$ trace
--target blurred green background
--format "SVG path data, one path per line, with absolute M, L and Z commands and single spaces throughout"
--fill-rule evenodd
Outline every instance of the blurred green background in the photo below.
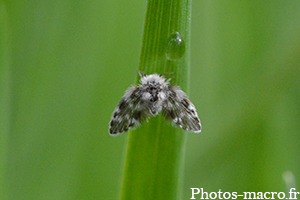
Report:
M 52 199 L 59 200 L 104 199 L 113 200 L 118 198 L 122 173 L 126 138 L 127 133 L 115 138 L 108 135 L 108 124 L 111 114 L 124 92 L 135 80 L 141 43 L 146 1 L 134 0 L 125 1 L 117 0 L 113 1 L 91 0 L 87 1 L 69 0 L 38 1 L 28 0 L 0 0 L 0 114 L 1 133 L 0 138 L 0 199 L 19 200 Z M 197 109 L 204 129 L 201 134 L 184 133 L 188 135 L 185 160 L 185 173 L 183 191 L 184 199 L 191 198 L 191 187 L 203 188 L 208 192 L 216 192 L 220 189 L 224 192 L 266 191 L 287 192 L 290 187 L 296 187 L 300 180 L 300 1 L 290 0 L 256 0 L 250 1 L 194 0 L 192 6 L 191 69 L 189 96 Z

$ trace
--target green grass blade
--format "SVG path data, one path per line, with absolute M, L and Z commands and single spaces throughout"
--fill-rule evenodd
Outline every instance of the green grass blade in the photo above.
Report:
M 4 3 L 0 2 L 0 98 L 0 141 L 0 164 L 1 162 L 0 169 L 0 196 L 3 200 L 7 199 L 7 190 L 8 188 L 6 184 L 7 178 L 7 169 L 6 171 L 7 163 L 7 152 L 8 144 L 7 144 L 9 133 L 10 116 L 9 112 L 10 106 L 10 79 L 9 56 L 9 41 L 8 43 L 9 38 L 8 21 L 7 11 Z
M 121 195 L 121 199 L 126 200 L 141 199 L 145 200 L 150 199 L 178 199 L 181 195 L 182 169 L 185 145 L 186 135 L 179 127 L 174 127 L 160 115 L 151 119 L 136 130 L 128 133 L 127 149 Z M 147 74 L 154 73 L 161 73 L 174 72 L 172 82 L 178 85 L 185 91 L 187 91 L 188 80 L 190 40 L 190 28 L 191 0 L 148 0 L 144 28 L 142 46 L 139 65 L 139 70 Z M 173 39 L 179 36 L 185 41 L 177 45 Z M 169 57 L 166 56 L 166 52 Z

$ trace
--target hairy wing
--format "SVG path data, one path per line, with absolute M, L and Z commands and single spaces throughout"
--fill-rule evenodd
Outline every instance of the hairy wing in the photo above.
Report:
M 170 85 L 169 88 L 169 92 L 168 99 L 163 103 L 162 110 L 163 115 L 168 119 L 170 119 L 183 129 L 197 133 L 201 132 L 201 123 L 200 121 L 194 105 L 192 103 L 188 98 L 187 96 L 178 86 Z
M 109 123 L 109 131 L 110 135 L 115 136 L 123 132 L 128 131 L 129 128 L 133 127 L 136 123 L 140 123 L 142 119 L 146 119 L 148 115 L 148 114 L 143 108 L 143 104 L 141 96 L 142 95 L 139 87 L 135 86 L 128 88 L 124 95 L 116 107 L 112 115 L 111 120 Z

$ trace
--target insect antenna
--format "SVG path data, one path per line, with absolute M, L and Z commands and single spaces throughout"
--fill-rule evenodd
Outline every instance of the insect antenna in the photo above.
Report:
M 145 76 L 146 76 L 146 74 L 138 70 L 134 70 L 139 74 L 140 78 L 141 78 Z
M 174 74 L 174 72 L 167 72 L 159 75 L 160 77 L 170 74 Z

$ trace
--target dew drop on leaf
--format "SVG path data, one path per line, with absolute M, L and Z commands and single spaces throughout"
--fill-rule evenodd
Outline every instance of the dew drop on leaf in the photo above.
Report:
M 167 59 L 173 61 L 177 61 L 181 58 L 182 58 L 185 52 L 185 44 L 184 40 L 183 40 L 178 32 L 174 32 L 176 33 L 173 33 L 169 36 L 167 45 L 165 51 Z

